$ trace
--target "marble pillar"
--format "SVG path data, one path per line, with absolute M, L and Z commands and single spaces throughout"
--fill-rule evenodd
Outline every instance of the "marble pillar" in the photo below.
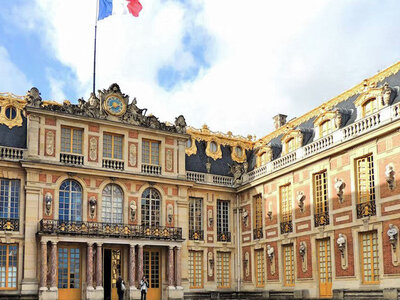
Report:
M 168 286 L 170 287 L 174 286 L 174 268 L 173 247 L 171 246 L 169 246 L 168 257 Z
M 129 285 L 130 287 L 134 287 L 136 286 L 135 281 L 135 245 L 131 244 L 130 243 L 129 256 Z
M 176 261 L 175 268 L 176 282 L 176 286 L 179 287 L 181 286 L 181 247 L 177 247 L 175 248 L 176 250 L 175 257 Z
M 103 264 L 102 257 L 102 244 L 97 243 L 96 258 L 97 258 L 96 267 L 96 289 L 103 288 L 102 275 L 103 266 L 101 265 Z
M 40 277 L 40 289 L 43 290 L 47 290 L 47 241 L 43 240 L 41 240 L 41 258 Z
M 89 289 L 93 289 L 93 243 L 88 243 L 87 246 L 87 267 L 86 265 L 87 271 L 86 277 L 87 287 Z
M 58 265 L 57 256 L 57 242 L 52 240 L 51 245 L 50 265 L 50 289 L 55 290 L 57 289 L 57 277 L 56 279 L 57 273 L 57 263 Z
M 138 248 L 138 280 L 140 281 L 142 279 L 143 275 L 143 245 L 139 245 Z

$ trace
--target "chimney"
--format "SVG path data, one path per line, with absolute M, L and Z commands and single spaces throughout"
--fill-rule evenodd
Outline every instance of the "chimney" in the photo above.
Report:
M 286 124 L 286 120 L 287 116 L 282 114 L 279 114 L 273 117 L 274 122 L 274 126 L 276 130 L 277 129 Z

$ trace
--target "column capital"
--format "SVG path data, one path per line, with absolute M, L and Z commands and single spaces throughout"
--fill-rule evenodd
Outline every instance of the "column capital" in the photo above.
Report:
M 92 247 L 94 244 L 94 242 L 90 241 L 88 241 L 87 244 L 88 247 Z
M 128 245 L 131 247 L 129 248 L 133 248 L 137 245 L 133 243 L 132 243 Z
M 138 244 L 138 247 L 142 249 L 143 249 L 143 245 L 142 244 Z
M 96 242 L 97 247 L 102 247 L 103 243 Z
M 45 239 L 42 238 L 40 242 L 42 245 L 45 244 L 49 243 L 48 242 L 48 241 L 49 240 Z
M 176 250 L 181 250 L 182 248 L 182 246 L 175 246 Z
M 51 240 L 52 245 L 57 245 L 58 241 Z
M 168 245 L 169 250 L 173 250 L 174 246 L 169 245 L 169 247 Z

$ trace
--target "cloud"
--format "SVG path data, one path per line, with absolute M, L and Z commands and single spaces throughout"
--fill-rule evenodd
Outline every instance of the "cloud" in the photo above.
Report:
M 137 98 L 139 107 L 146 107 L 162 120 L 172 121 L 176 115 L 184 114 L 189 124 L 199 128 L 205 122 L 212 130 L 231 131 L 235 134 L 256 134 L 259 138 L 272 130 L 272 117 L 279 113 L 287 114 L 291 118 L 300 115 L 393 63 L 398 59 L 399 41 L 394 38 L 400 21 L 396 16 L 396 1 L 377 4 L 372 1 L 322 1 L 318 0 L 300 1 L 276 1 L 254 0 L 246 2 L 235 0 L 201 1 L 145 0 L 139 19 L 128 16 L 110 17 L 98 23 L 97 56 L 97 88 L 106 88 L 113 82 L 119 83 L 123 92 Z M 87 97 L 91 91 L 93 59 L 93 42 L 95 1 L 72 0 L 68 1 L 37 0 L 32 18 L 38 21 L 29 21 L 25 28 L 42 32 L 42 43 L 48 46 L 55 58 L 73 70 L 75 77 L 52 89 L 62 94 L 67 86 L 74 86 L 77 95 Z
M 11 91 L 15 94 L 19 95 L 23 95 L 27 92 L 26 88 L 27 86 L 31 87 L 32 83 L 28 80 L 24 73 L 13 63 L 8 52 L 5 47 L 0 45 L 0 92 L 4 92 Z

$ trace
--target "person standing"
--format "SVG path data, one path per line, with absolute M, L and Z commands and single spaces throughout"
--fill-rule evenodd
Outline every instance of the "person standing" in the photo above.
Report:
M 149 284 L 145 276 L 143 276 L 141 281 L 140 284 L 141 296 L 141 300 L 146 300 L 147 294 L 147 290 L 149 286 Z
M 116 285 L 118 297 L 119 300 L 123 300 L 124 293 L 126 289 L 125 284 L 121 276 L 119 276 L 117 280 Z

